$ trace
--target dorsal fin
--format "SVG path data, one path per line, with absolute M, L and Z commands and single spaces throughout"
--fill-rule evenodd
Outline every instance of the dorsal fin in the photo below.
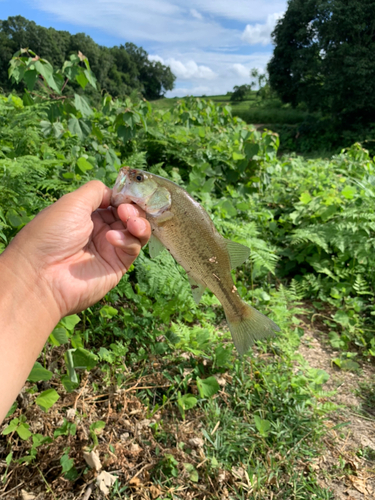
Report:
M 231 268 L 233 269 L 239 266 L 245 262 L 248 258 L 250 254 L 250 249 L 246 246 L 230 240 L 225 240 L 230 259 Z

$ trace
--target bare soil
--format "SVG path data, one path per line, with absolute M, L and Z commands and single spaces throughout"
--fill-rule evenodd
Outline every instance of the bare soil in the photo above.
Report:
M 368 363 L 362 366 L 360 371 L 355 373 L 338 369 L 332 362 L 332 358 L 336 357 L 337 353 L 325 342 L 322 333 L 314 329 L 306 329 L 298 352 L 306 359 L 311 367 L 325 370 L 331 377 L 324 386 L 325 391 L 335 391 L 326 399 L 340 406 L 338 410 L 332 413 L 326 424 L 330 430 L 325 439 L 327 450 L 316 465 L 319 476 L 320 485 L 331 490 L 336 500 L 375 500 L 375 409 L 366 404 L 366 400 L 360 393 L 361 383 L 375 383 L 375 368 Z

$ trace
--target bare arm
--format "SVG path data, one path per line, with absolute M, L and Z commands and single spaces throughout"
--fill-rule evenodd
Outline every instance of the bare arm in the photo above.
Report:
M 66 315 L 81 311 L 99 300 L 116 285 L 138 255 L 142 245 L 146 244 L 150 236 L 150 227 L 141 210 L 131 205 L 121 205 L 116 211 L 109 206 L 111 190 L 98 181 L 92 181 L 62 198 L 36 216 L 34 220 L 25 226 L 0 256 L 0 423 L 21 389 L 49 335 L 60 319 Z

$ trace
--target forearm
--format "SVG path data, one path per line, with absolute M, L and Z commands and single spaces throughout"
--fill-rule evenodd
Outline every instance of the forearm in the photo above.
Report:
M 59 310 L 48 287 L 44 283 L 42 277 L 36 275 L 35 271 L 30 265 L 27 258 L 14 251 L 11 245 L 0 257 L 0 424 L 22 387 L 46 341 L 49 335 L 60 319 Z

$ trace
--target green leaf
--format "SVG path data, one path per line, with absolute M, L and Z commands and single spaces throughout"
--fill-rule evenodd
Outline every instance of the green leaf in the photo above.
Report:
M 67 392 L 70 393 L 77 389 L 78 386 L 79 388 L 79 381 L 77 376 L 77 382 L 72 381 L 69 375 L 63 375 L 60 380 L 64 387 Z
M 17 428 L 19 424 L 19 420 L 18 418 L 14 418 L 9 424 L 2 432 L 3 435 L 7 435 L 15 431 Z
M 39 362 L 35 362 L 35 363 L 29 375 L 27 380 L 32 382 L 47 381 L 51 379 L 53 375 L 54 374 L 50 371 L 44 368 Z
M 52 345 L 59 346 L 65 344 L 69 342 L 69 338 L 67 330 L 62 326 L 57 326 L 52 332 L 49 337 L 49 340 Z
M 325 370 L 321 369 L 310 368 L 308 371 L 309 377 L 311 377 L 312 378 L 314 383 L 318 385 L 321 385 L 325 383 L 329 380 L 330 376 L 329 375 Z
M 356 191 L 355 187 L 351 186 L 345 186 L 345 187 L 341 192 L 341 193 L 345 198 L 349 200 L 354 198 Z
M 184 463 L 183 465 L 189 476 L 189 479 L 193 482 L 198 482 L 199 480 L 199 475 L 197 471 L 193 465 L 189 463 Z
M 101 433 L 104 428 L 106 424 L 104 421 L 103 421 L 100 420 L 95 422 L 90 425 L 90 431 L 94 432 L 97 435 L 101 434 Z
M 264 420 L 259 417 L 260 416 L 254 415 L 254 419 L 256 427 L 259 432 L 263 437 L 267 437 L 268 436 L 268 432 L 271 426 L 271 424 L 268 420 Z
M 186 410 L 188 410 L 196 406 L 196 405 L 198 401 L 193 395 L 188 393 L 178 399 L 178 403 Z
M 56 122 L 52 124 L 52 131 L 54 135 L 55 139 L 60 139 L 63 134 L 64 134 L 65 130 L 63 125 L 59 122 Z
M 333 318 L 333 319 L 339 323 L 344 327 L 348 326 L 349 324 L 349 317 L 344 311 L 340 310 L 338 310 L 335 314 Z
M 35 104 L 34 100 L 28 91 L 25 88 L 24 94 L 22 99 L 25 106 L 31 106 Z
M 76 325 L 81 321 L 80 317 L 76 314 L 72 314 L 74 315 L 67 316 L 63 318 L 60 322 L 65 328 L 71 332 L 73 332 Z
M 85 97 L 81 96 L 77 94 L 74 94 L 74 104 L 77 110 L 80 111 L 83 117 L 86 118 L 92 115 L 93 111 Z
M 88 80 L 85 74 L 84 75 L 84 71 L 82 71 L 77 74 L 75 74 L 75 79 L 77 82 L 81 87 L 81 88 L 85 89 L 86 86 L 88 82 Z M 80 69 L 82 69 L 81 67 Z
M 60 459 L 60 464 L 62 467 L 62 473 L 66 473 L 71 470 L 74 465 L 74 460 L 70 458 L 68 454 L 64 454 Z
M 118 310 L 108 305 L 106 305 L 102 307 L 99 312 L 102 317 L 110 319 L 117 315 L 118 315 Z
M 55 389 L 49 389 L 45 391 L 44 391 L 37 397 L 35 401 L 42 410 L 46 412 L 48 411 L 48 409 L 52 407 L 60 397 L 58 393 L 57 393 Z
M 220 390 L 220 387 L 215 377 L 212 376 L 205 379 L 201 379 L 197 376 L 197 385 L 201 398 L 210 398 Z
M 12 460 L 13 454 L 13 452 L 10 452 L 6 457 L 5 461 L 7 466 L 8 468 Z
M 233 206 L 232 202 L 228 199 L 226 200 L 225 200 L 220 203 L 220 207 L 224 210 L 225 210 L 228 215 L 228 216 L 233 217 L 237 215 L 237 211 L 235 207 Z
M 23 423 L 19 425 L 19 426 L 16 430 L 17 433 L 21 439 L 25 440 L 29 439 L 32 435 L 32 434 L 29 430 L 29 424 Z
M 86 350 L 82 348 L 77 348 L 73 353 L 73 359 L 74 367 L 78 369 L 83 369 L 90 370 L 96 366 L 98 359 L 98 357 L 91 352 Z
M 35 68 L 38 73 L 42 76 L 50 88 L 60 94 L 60 90 L 55 81 L 53 75 L 53 69 L 51 65 L 46 61 L 40 59 L 34 63 Z
M 38 72 L 35 70 L 26 70 L 24 74 L 23 79 L 25 82 L 29 91 L 33 91 L 36 81 L 38 77 Z
M 114 362 L 115 357 L 113 353 L 107 349 L 101 346 L 98 352 L 98 355 L 100 359 L 101 360 L 111 364 Z
M 248 159 L 252 159 L 253 157 L 253 156 L 257 155 L 259 151 L 259 147 L 258 143 L 253 143 L 247 142 L 244 148 L 246 156 Z
M 9 413 L 7 413 L 5 418 L 9 418 L 14 412 L 17 409 L 18 405 L 18 404 L 16 400 L 12 405 L 8 412 Z
M 118 137 L 122 139 L 124 143 L 125 142 L 126 142 L 134 137 L 134 133 L 132 129 L 128 126 L 122 125 L 120 125 L 117 130 Z
M 230 361 L 232 357 L 232 353 L 233 347 L 230 347 L 226 348 L 220 345 L 215 349 L 215 365 L 218 367 L 223 367 L 227 366 Z
M 84 71 L 84 75 L 85 75 L 88 81 L 93 87 L 93 88 L 97 89 L 97 81 L 95 76 L 93 72 L 89 69 L 85 69 Z
M 80 140 L 83 140 L 84 136 L 84 134 L 81 128 L 79 120 L 74 116 L 71 116 L 71 117 L 68 123 L 68 128 L 71 133 L 78 136 Z
M 309 193 L 307 192 L 303 192 L 300 197 L 300 201 L 304 204 L 309 204 L 312 199 Z
M 246 157 L 243 154 L 235 152 L 233 152 L 232 156 L 233 160 L 238 161 L 238 160 L 242 160 Z
M 341 363 L 340 368 L 345 371 L 355 371 L 359 369 L 360 367 L 360 365 L 356 362 L 350 359 L 344 359 L 346 360 L 342 360 Z

